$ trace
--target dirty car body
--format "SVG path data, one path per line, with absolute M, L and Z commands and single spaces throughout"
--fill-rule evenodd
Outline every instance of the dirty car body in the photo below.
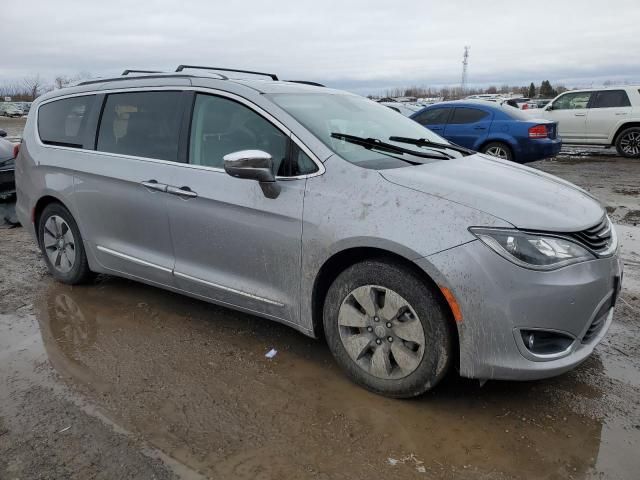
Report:
M 331 290 L 337 281 L 360 264 L 392 265 L 433 294 L 432 309 L 441 309 L 460 357 L 453 360 L 462 376 L 481 379 L 534 379 L 560 374 L 585 360 L 609 328 L 621 275 L 615 232 L 601 205 L 584 191 L 557 178 L 512 163 L 462 150 L 380 104 L 337 90 L 277 81 L 219 79 L 209 76 L 167 74 L 91 83 L 50 93 L 33 102 L 17 164 L 17 216 L 38 240 L 46 256 L 50 254 L 43 217 L 53 203 L 64 207 L 77 224 L 89 270 L 129 278 L 281 322 L 313 337 L 327 329 L 327 304 L 335 293 L 341 313 L 350 295 L 358 297 L 360 290 Z M 389 318 L 387 331 L 363 304 L 357 313 L 359 325 L 340 325 L 340 335 L 349 354 L 349 342 L 365 340 L 353 360 L 368 376 L 359 382 L 369 389 L 394 396 L 417 395 L 437 382 L 422 380 L 424 388 L 393 391 L 407 359 L 396 349 L 421 343 L 402 340 L 404 333 L 393 334 L 392 324 L 410 325 L 397 317 Z M 387 378 L 381 383 L 375 348 L 387 339 L 397 341 L 385 349 Z M 382 270 L 376 292 L 386 291 L 385 303 L 394 295 Z M 429 311 L 408 306 L 401 314 L 430 316 Z M 63 111 L 57 130 L 46 123 Z M 410 354 L 432 355 L 427 348 L 415 347 Z M 153 127 L 155 133 L 143 141 L 140 132 Z M 423 321 L 422 335 L 428 342 L 431 331 Z M 426 138 L 432 145 L 406 143 Z M 153 140 L 153 148 L 142 145 Z

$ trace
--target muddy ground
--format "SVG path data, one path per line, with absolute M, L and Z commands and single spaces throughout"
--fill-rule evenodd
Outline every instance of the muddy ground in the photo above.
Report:
M 636 479 L 640 468 L 640 200 L 640 163 L 618 158 L 607 151 L 589 153 L 573 148 L 557 159 L 531 165 L 577 183 L 601 199 L 618 225 L 626 268 L 624 287 L 610 333 L 589 360 L 572 372 L 550 380 L 523 383 L 491 381 L 484 385 L 450 375 L 436 390 L 416 400 L 402 401 L 381 398 L 349 383 L 334 363 L 324 343 L 312 340 L 284 326 L 129 281 L 101 275 L 93 285 L 72 288 L 56 283 L 48 276 L 35 245 L 23 229 L 0 229 L 0 479 L 120 479 L 131 478 L 310 479 L 445 478 L 466 479 L 557 478 Z M 273 360 L 264 357 L 272 347 L 279 351 Z

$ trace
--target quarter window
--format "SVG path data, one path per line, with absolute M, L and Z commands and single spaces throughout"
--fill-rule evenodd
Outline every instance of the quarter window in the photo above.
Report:
M 286 168 L 287 149 L 289 138 L 267 120 L 249 108 L 235 101 L 226 98 L 210 95 L 198 94 L 195 101 L 190 139 L 189 163 L 219 168 L 223 168 L 223 157 L 228 154 L 243 150 L 261 150 L 270 154 L 273 160 L 274 172 L 278 175 L 287 175 Z
M 567 93 L 558 98 L 553 104 L 553 110 L 581 109 L 586 109 L 593 92 L 576 92 L 574 93 Z
M 100 123 L 97 147 L 99 151 L 171 161 L 178 161 L 178 144 L 181 121 L 182 105 L 180 92 L 135 92 L 135 93 L 108 94 Z
M 95 95 L 66 98 L 50 102 L 41 106 L 38 111 L 38 130 L 40 138 L 44 144 L 81 148 L 92 148 L 93 132 L 88 132 L 87 125 L 90 113 L 95 103 Z
M 597 92 L 591 108 L 602 108 L 625 107 L 631 106 L 627 93 L 623 90 L 608 90 Z
M 447 122 L 450 124 L 465 124 L 474 123 L 484 119 L 489 116 L 489 113 L 479 109 L 471 108 L 459 107 L 455 109 L 451 119 Z
M 431 125 L 446 124 L 447 120 L 449 116 L 450 110 L 445 108 L 435 108 L 426 110 L 415 117 L 413 119 L 422 125 Z

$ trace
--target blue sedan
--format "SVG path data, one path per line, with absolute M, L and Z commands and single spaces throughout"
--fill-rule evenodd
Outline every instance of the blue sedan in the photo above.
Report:
M 513 107 L 485 101 L 467 101 L 444 102 L 428 106 L 409 117 L 453 143 L 490 155 L 520 163 L 525 163 L 555 156 L 561 150 L 562 140 L 557 135 L 557 122 L 535 118 Z

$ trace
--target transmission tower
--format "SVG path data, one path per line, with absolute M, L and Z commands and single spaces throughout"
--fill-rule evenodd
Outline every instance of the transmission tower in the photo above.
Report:
M 467 74 L 468 62 L 470 46 L 465 46 L 464 48 L 464 52 L 462 64 L 463 64 L 461 84 L 461 92 L 464 96 L 465 90 L 466 92 L 467 80 Z

